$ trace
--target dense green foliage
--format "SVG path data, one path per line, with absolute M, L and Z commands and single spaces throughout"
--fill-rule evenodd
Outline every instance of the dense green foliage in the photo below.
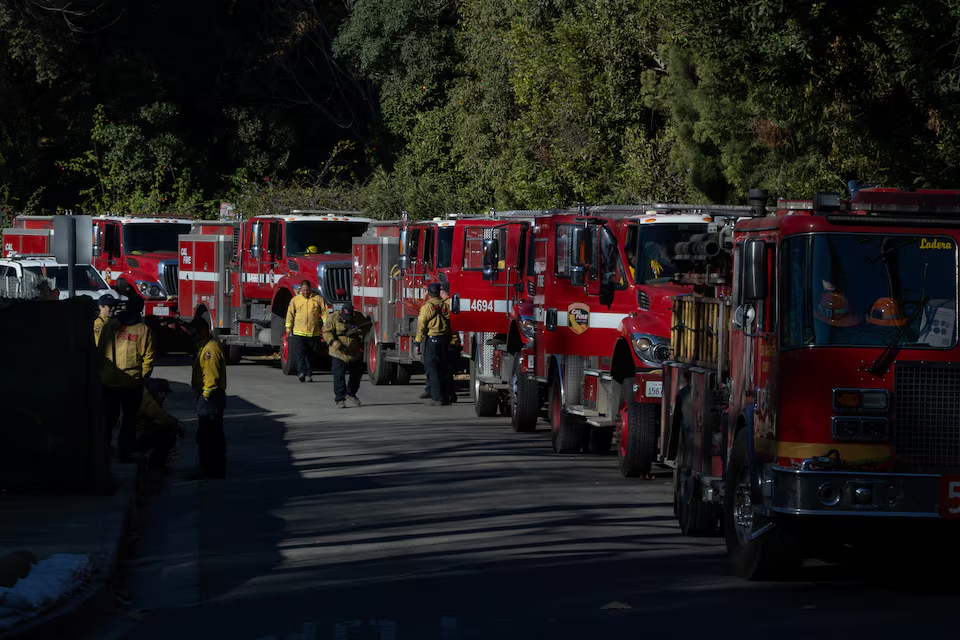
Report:
M 849 180 L 907 187 L 960 187 L 957 153 L 960 142 L 960 0 L 853 0 L 843 3 L 784 0 L 428 0 L 219 0 L 210 2 L 93 0 L 14 0 L 0 4 L 0 207 L 6 214 L 59 210 L 215 214 L 219 200 L 230 199 L 245 215 L 293 207 L 363 208 L 380 217 L 513 208 L 546 208 L 588 203 L 672 200 L 735 202 L 751 187 L 764 187 L 781 196 L 807 196 L 817 190 L 843 190 Z

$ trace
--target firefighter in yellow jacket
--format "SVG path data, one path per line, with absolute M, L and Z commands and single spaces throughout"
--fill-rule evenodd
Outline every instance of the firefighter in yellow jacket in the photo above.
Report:
M 462 350 L 462 346 L 458 333 L 451 329 L 451 338 L 447 354 L 447 364 L 446 379 L 444 385 L 445 402 L 456 403 L 458 400 L 453 379 L 453 373 L 456 367 L 456 363 L 460 357 Z M 449 318 L 451 311 L 451 300 L 450 296 L 451 288 L 449 281 L 441 283 L 440 297 L 444 304 Z M 424 390 L 419 397 L 421 399 L 428 399 L 432 398 L 428 380 L 425 384 Z M 421 362 L 424 360 L 421 356 Z
M 288 307 L 286 318 L 285 329 L 289 340 L 288 344 L 294 351 L 299 382 L 313 381 L 310 357 L 317 352 L 323 325 L 326 318 L 326 306 L 321 296 L 315 293 L 309 280 L 303 280 L 300 285 L 299 292 L 291 301 Z
M 197 352 L 193 365 L 192 386 L 197 396 L 197 408 L 198 428 L 196 436 L 200 466 L 199 473 L 195 476 L 213 478 L 225 478 L 226 448 L 223 418 L 225 408 L 227 376 L 226 371 L 226 362 L 220 343 L 212 336 L 209 325 L 203 319 L 195 318 L 190 324 L 190 331 L 195 341 Z
M 364 337 L 372 325 L 363 315 L 355 311 L 353 302 L 346 302 L 338 313 L 329 314 L 324 325 L 324 340 L 328 346 L 334 383 L 335 402 L 338 408 L 346 408 L 348 402 L 354 407 L 362 405 L 357 395 L 364 367 L 363 356 Z
M 100 374 L 103 391 L 103 408 L 109 442 L 112 440 L 112 432 L 118 418 L 122 417 L 118 441 L 119 458 L 123 462 L 132 461 L 136 443 L 136 420 L 142 400 L 143 386 L 153 371 L 154 351 L 153 337 L 149 328 L 142 322 L 140 314 L 143 304 L 141 299 L 133 297 L 127 302 L 126 310 L 110 321 L 103 329 L 97 346 L 101 362 Z
M 103 330 L 114 316 L 118 302 L 117 298 L 110 295 L 103 295 L 98 299 L 99 314 L 94 321 L 94 330 L 95 344 L 99 344 L 100 338 Z
M 418 320 L 418 329 L 415 338 L 415 351 L 418 356 L 421 350 L 421 344 L 425 342 L 423 349 L 423 362 L 430 394 L 427 404 L 431 406 L 439 406 L 447 403 L 446 390 L 448 352 L 451 340 L 450 319 L 449 309 L 441 298 L 441 283 L 433 282 L 428 287 L 428 299 L 421 307 Z

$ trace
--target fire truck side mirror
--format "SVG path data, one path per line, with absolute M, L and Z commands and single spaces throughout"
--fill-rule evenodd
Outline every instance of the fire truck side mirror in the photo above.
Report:
M 454 293 L 451 298 L 451 314 L 460 314 L 460 296 L 458 293 Z
M 93 230 L 92 255 L 94 257 L 98 257 L 101 255 L 103 239 L 102 227 L 98 225 L 94 225 Z
M 585 286 L 587 279 L 590 262 L 589 230 L 584 227 L 575 227 L 571 230 L 570 249 L 570 280 L 572 286 Z
M 250 250 L 251 256 L 255 259 L 260 259 L 262 248 L 262 223 L 258 222 L 254 222 L 252 226 L 252 236 Z
M 405 254 L 399 254 L 397 264 L 398 269 L 402 272 L 409 270 L 410 262 L 409 257 Z
M 486 280 L 495 280 L 498 272 L 498 266 L 500 259 L 500 252 L 499 241 L 496 237 L 483 240 L 483 253 L 482 257 L 483 269 L 483 278 Z
M 744 244 L 744 298 L 748 300 L 762 300 L 768 297 L 767 246 L 763 240 L 750 240 Z

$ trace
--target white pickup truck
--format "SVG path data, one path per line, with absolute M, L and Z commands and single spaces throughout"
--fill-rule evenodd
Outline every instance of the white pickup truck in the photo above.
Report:
M 33 297 L 40 282 L 46 280 L 52 289 L 58 290 L 60 299 L 68 299 L 68 266 L 52 258 L 32 256 L 0 258 L 0 297 L 18 298 Z M 73 267 L 75 296 L 89 296 L 95 300 L 104 295 L 110 295 L 120 300 L 124 299 L 118 292 L 110 288 L 99 273 L 89 264 L 78 264 Z

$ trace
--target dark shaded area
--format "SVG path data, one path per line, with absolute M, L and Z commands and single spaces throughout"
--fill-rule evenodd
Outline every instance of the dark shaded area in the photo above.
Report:
M 99 370 L 92 329 L 96 306 L 90 298 L 47 302 L 0 300 L 0 335 L 6 336 L 0 359 L 0 378 L 5 416 L 0 422 L 0 489 L 8 491 L 100 492 L 110 489 L 109 444 L 102 426 Z

